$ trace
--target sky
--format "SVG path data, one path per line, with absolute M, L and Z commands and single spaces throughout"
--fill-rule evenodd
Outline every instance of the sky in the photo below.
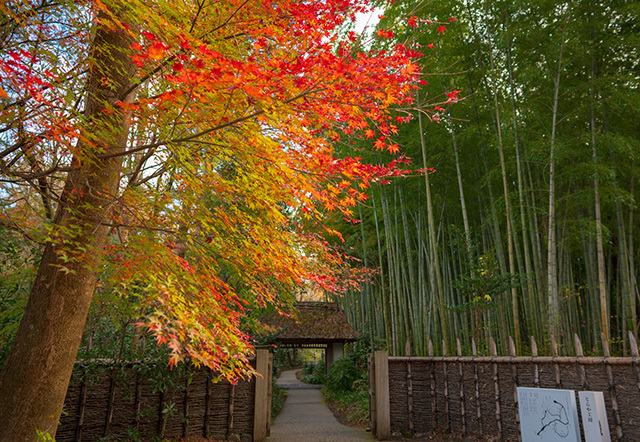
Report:
M 375 27 L 379 20 L 378 16 L 383 14 L 383 10 L 375 8 L 373 12 L 365 14 L 357 14 L 355 33 L 361 33 L 367 26 L 369 34 Z

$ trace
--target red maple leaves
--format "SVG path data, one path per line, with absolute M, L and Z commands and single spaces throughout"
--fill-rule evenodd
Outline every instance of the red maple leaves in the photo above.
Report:
M 275 300 L 279 293 L 314 278 L 334 290 L 345 275 L 344 261 L 320 239 L 302 231 L 301 223 L 321 220 L 324 210 L 333 210 L 353 220 L 353 208 L 366 198 L 369 185 L 407 174 L 408 162 L 394 138 L 398 124 L 411 122 L 411 115 L 393 110 L 412 107 L 415 90 L 423 81 L 415 59 L 423 54 L 408 45 L 388 43 L 386 50 L 362 49 L 355 34 L 340 37 L 335 29 L 355 10 L 366 5 L 350 0 L 303 2 L 291 0 L 252 2 L 230 0 L 207 5 L 202 11 L 173 11 L 169 21 L 161 5 L 139 2 L 132 17 L 146 17 L 141 28 L 114 21 L 108 25 L 118 27 L 134 41 L 129 55 L 139 69 L 131 79 L 133 102 L 124 98 L 102 111 L 106 114 L 126 113 L 130 126 L 126 173 L 114 199 L 113 226 L 125 225 L 131 241 L 122 238 L 112 244 L 117 284 L 139 284 L 141 304 L 152 313 L 145 320 L 160 341 L 170 345 L 173 364 L 187 356 L 211 367 L 232 366 L 231 371 L 246 369 L 240 357 L 234 366 L 234 357 L 248 352 L 248 337 L 239 331 L 239 318 L 245 307 L 243 295 L 257 306 Z M 78 115 L 73 103 L 82 95 L 75 82 L 66 90 L 52 77 L 32 69 L 34 53 L 14 52 L 0 62 L 4 77 L 0 97 L 12 97 L 20 93 L 40 106 L 26 129 L 34 131 L 34 148 L 44 159 L 90 161 L 101 160 L 103 140 L 90 136 L 94 127 Z M 339 158 L 331 143 L 351 137 L 369 141 L 371 148 L 396 157 L 385 164 L 368 164 L 356 155 Z M 92 68 L 92 60 L 78 60 L 77 78 Z M 393 29 L 378 29 L 377 36 L 388 41 L 395 36 Z M 414 29 L 423 21 L 412 15 L 406 24 Z M 91 152 L 76 152 L 79 137 Z M 43 54 L 52 66 L 59 61 L 50 53 Z M 457 100 L 459 90 L 448 95 L 449 103 Z M 79 54 L 85 43 L 75 43 Z

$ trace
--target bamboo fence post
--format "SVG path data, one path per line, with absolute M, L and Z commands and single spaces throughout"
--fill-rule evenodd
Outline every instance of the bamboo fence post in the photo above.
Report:
M 481 437 L 483 434 L 482 415 L 480 401 L 480 394 L 479 377 L 477 364 L 474 360 L 473 364 L 474 374 L 475 393 L 476 405 L 476 415 L 479 427 Z M 474 359 L 477 357 L 477 348 L 476 343 L 473 337 L 471 341 L 472 349 L 472 355 Z
M 139 368 L 135 370 L 136 372 L 136 385 L 135 390 L 134 411 L 135 415 L 134 419 L 135 423 L 135 429 L 139 430 L 140 423 L 141 419 L 142 395 L 142 380 L 141 376 L 140 369 L 143 365 L 140 362 Z M 146 344 L 146 339 L 143 334 L 136 344 L 136 349 L 141 361 L 144 356 Z M 135 364 L 131 366 L 133 368 Z
M 459 376 L 459 389 L 461 408 L 462 432 L 463 435 L 466 435 L 467 430 L 466 415 L 466 411 L 464 389 L 464 379 L 463 364 L 460 362 L 458 362 Z M 457 338 L 457 351 L 458 357 L 462 357 L 461 343 L 459 338 Z
M 581 342 L 577 334 L 574 334 L 574 338 L 576 353 L 576 362 L 581 381 L 582 390 L 588 390 L 589 388 L 588 381 L 586 375 L 585 367 L 580 363 L 580 359 L 584 356 Z
M 410 433 L 413 438 L 415 434 L 413 397 L 412 370 L 412 365 L 410 359 L 407 363 L 407 399 L 408 407 L 409 425 Z M 405 352 L 406 356 L 411 357 L 411 348 L 409 340 L 406 341 Z
M 517 368 L 517 364 L 514 363 L 513 360 L 517 355 L 515 344 L 512 337 L 509 335 L 509 352 L 512 359 L 510 363 L 512 376 L 513 387 L 513 391 L 515 414 L 516 424 L 517 428 L 520 428 L 520 420 L 518 402 L 518 398 L 517 389 L 519 385 L 519 381 Z M 521 441 L 521 435 L 518 435 L 518 440 Z
M 110 426 L 113 418 L 113 405 L 115 398 L 115 377 L 116 369 L 115 367 L 110 370 L 110 381 L 108 401 L 107 408 L 107 414 L 105 428 L 103 436 L 107 436 L 110 430 Z
M 494 389 L 494 394 L 496 415 L 496 419 L 498 430 L 498 437 L 501 441 L 503 435 L 502 432 L 502 422 L 501 417 L 500 396 L 499 385 L 498 366 L 496 362 L 492 362 L 493 373 Z M 497 357 L 497 350 L 495 342 L 493 338 L 494 337 L 490 337 L 490 353 L 493 358 Z
M 212 381 L 210 375 L 211 371 L 209 368 L 206 372 L 206 383 L 205 400 L 204 421 L 203 436 L 208 438 L 210 429 L 210 414 L 211 388 Z
M 605 333 L 601 333 L 601 337 L 603 348 L 604 357 L 603 361 L 605 366 L 609 385 L 609 393 L 610 393 L 616 426 L 616 433 L 618 438 L 622 441 L 623 434 L 620 415 L 617 398 L 616 389 L 611 366 L 608 362 L 610 355 L 608 340 Z
M 552 333 L 550 337 L 551 343 L 552 358 L 555 359 L 553 363 L 555 376 L 556 386 L 555 388 L 562 388 L 562 384 L 559 366 L 555 360 L 558 356 L 558 352 L 557 345 L 555 338 Z M 577 339 L 577 334 L 576 337 Z
M 191 371 L 188 368 L 185 380 L 185 388 L 184 403 L 183 401 L 184 407 L 183 432 L 183 437 L 187 436 L 188 429 L 189 411 L 190 388 L 189 390 L 190 383 L 190 379 L 189 381 Z
M 229 441 L 233 437 L 234 431 L 234 418 L 235 396 L 235 385 L 230 383 L 229 390 L 229 398 L 228 411 L 227 430 L 227 434 L 226 436 Z
M 82 381 L 80 393 L 80 400 L 78 414 L 78 418 L 75 435 L 75 441 L 80 442 L 82 437 L 82 433 L 84 424 L 84 418 L 86 405 L 87 385 L 86 377 L 88 372 L 87 367 L 83 365 L 82 374 Z
M 136 369 L 136 383 L 135 390 L 134 411 L 134 415 L 135 413 L 134 419 L 136 431 L 139 429 L 141 413 L 140 414 L 141 408 L 141 379 L 140 372 Z
M 82 375 L 82 383 L 81 387 L 80 396 L 79 414 L 76 429 L 75 441 L 80 442 L 82 437 L 82 433 L 84 424 L 84 417 L 86 405 L 87 381 L 86 379 L 88 371 L 88 367 L 83 364 Z M 87 353 L 92 349 L 94 330 L 89 335 L 87 345 Z
M 445 413 L 447 421 L 447 433 L 451 433 L 451 420 L 450 411 L 449 396 L 448 373 L 448 366 L 445 358 L 447 357 L 447 350 L 446 341 L 442 339 L 443 357 L 443 362 L 444 382 L 443 389 L 444 387 L 445 409 Z
M 531 357 L 534 369 L 534 388 L 540 388 L 539 366 L 536 362 L 536 358 L 538 357 L 538 351 L 537 344 L 535 340 L 534 336 L 531 336 Z
M 165 414 L 163 412 L 164 406 L 165 390 L 160 390 L 158 414 L 159 419 L 158 420 L 157 435 L 162 438 L 164 435 L 166 424 Z
M 437 411 L 436 396 L 435 369 L 435 366 L 433 362 L 429 364 L 431 368 L 430 373 L 430 381 L 431 403 L 431 411 L 432 429 L 437 429 L 436 409 Z M 430 358 L 434 356 L 433 342 L 430 338 L 428 345 L 428 354 Z

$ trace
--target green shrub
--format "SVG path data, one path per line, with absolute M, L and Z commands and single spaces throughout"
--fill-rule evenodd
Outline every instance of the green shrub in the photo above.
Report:
M 325 376 L 324 375 L 318 376 L 314 374 L 310 375 L 306 375 L 301 378 L 301 382 L 309 384 L 323 384 L 325 380 Z
M 312 384 L 323 384 L 325 381 L 325 375 L 324 373 L 325 369 L 323 360 L 319 360 L 317 361 L 313 361 L 306 363 L 302 370 L 304 375 L 301 379 L 302 382 Z
M 271 416 L 273 422 L 284 407 L 288 394 L 286 389 L 273 384 L 272 397 Z
M 314 371 L 315 368 L 317 364 L 317 361 L 311 361 L 304 364 L 302 371 L 304 375 L 311 375 Z
M 366 385 L 360 386 L 349 392 L 329 392 L 323 389 L 324 400 L 329 404 L 332 409 L 337 410 L 340 414 L 345 415 L 348 422 L 354 424 L 360 424 L 366 422 L 369 418 L 369 397 Z
M 366 422 L 369 417 L 369 404 L 367 371 L 358 367 L 353 357 L 338 359 L 331 366 L 325 380 L 323 391 L 323 395 L 325 400 L 333 410 L 345 415 L 350 423 L 356 423 L 360 424 Z
M 364 372 L 357 367 L 351 358 L 343 358 L 334 362 L 331 366 L 325 381 L 325 387 L 328 392 L 348 392 L 353 390 L 353 384 L 363 377 Z

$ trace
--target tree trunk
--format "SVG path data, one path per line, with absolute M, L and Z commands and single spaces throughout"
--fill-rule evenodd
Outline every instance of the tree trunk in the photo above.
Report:
M 429 180 L 429 171 L 424 172 L 427 203 L 427 214 L 429 237 L 430 265 L 431 274 L 430 277 L 431 281 L 435 281 L 436 303 L 436 308 L 440 322 L 442 337 L 448 344 L 448 325 L 445 312 L 443 289 L 436 236 L 430 185 Z M 418 121 L 419 125 L 421 149 L 423 160 L 423 167 L 427 169 L 427 162 L 426 143 L 424 135 L 424 130 L 421 113 L 418 111 Z
M 114 25 L 98 24 L 92 50 L 93 64 L 86 89 L 87 94 L 85 116 L 89 123 L 76 149 L 77 154 L 73 161 L 74 169 L 68 174 L 60 205 L 55 216 L 50 242 L 46 245 L 28 303 L 0 379 L 0 441 L 34 441 L 38 431 L 55 436 L 69 381 L 81 339 L 97 276 L 97 257 L 104 246 L 108 232 L 104 220 L 112 208 L 119 183 L 122 160 L 121 156 L 104 159 L 95 158 L 95 154 L 116 154 L 124 151 L 129 128 L 129 117 L 114 105 L 129 88 L 136 68 L 128 54 L 132 41 L 125 31 Z M 98 23 L 110 23 L 108 16 L 101 12 Z M 125 11 L 111 11 L 116 18 L 122 20 Z
M 564 45 L 564 34 L 563 32 L 558 60 L 557 75 L 554 81 L 554 91 L 550 148 L 549 173 L 549 200 L 548 223 L 548 255 L 547 267 L 548 312 L 548 321 L 549 333 L 559 337 L 560 311 L 560 307 L 558 283 L 557 253 L 556 242 L 556 205 L 555 192 L 556 186 L 555 181 L 556 177 L 555 172 L 555 141 L 557 121 L 560 81 L 562 70 L 562 57 Z
M 508 180 L 503 145 L 501 123 L 497 86 L 497 76 L 494 65 L 492 52 L 490 49 L 489 54 L 490 66 L 492 77 L 492 88 L 491 93 L 493 100 L 498 151 L 502 175 L 503 190 L 504 196 L 507 233 L 507 246 L 509 266 L 509 273 L 515 276 L 516 272 L 516 268 L 514 252 L 514 243 L 512 221 L 512 213 L 511 209 L 508 185 Z M 511 286 L 511 314 L 512 324 L 515 342 L 517 347 L 520 348 L 519 301 L 518 294 L 515 286 Z
M 524 180 L 522 168 L 522 156 L 520 150 L 518 127 L 518 113 L 516 108 L 515 87 L 511 49 L 511 38 L 509 28 L 509 23 L 510 11 L 506 15 L 505 26 L 507 33 L 507 45 L 506 49 L 507 57 L 507 65 L 509 76 L 509 88 L 511 105 L 517 172 L 518 194 L 519 199 L 520 219 L 522 234 L 522 243 L 524 248 L 525 274 L 527 275 L 526 294 L 526 303 L 527 313 L 525 317 L 527 321 L 527 329 L 530 335 L 538 331 L 537 326 L 539 313 L 540 313 L 537 301 L 536 290 L 531 277 L 534 273 L 529 246 L 529 241 L 527 237 L 527 228 L 525 208 L 524 187 Z
M 593 166 L 594 166 L 593 182 L 594 192 L 594 206 L 596 229 L 597 262 L 598 274 L 599 300 L 606 303 L 608 296 L 606 283 L 604 247 L 600 198 L 599 181 L 597 169 L 597 157 L 595 127 L 595 102 L 596 98 L 595 85 L 595 63 L 593 53 L 591 57 L 591 62 L 590 113 L 590 130 Z M 607 340 L 609 339 L 609 325 L 608 316 L 602 316 L 601 321 L 602 332 Z
M 628 254 L 629 258 L 630 292 L 631 300 L 633 307 L 631 313 L 634 320 L 634 328 L 632 332 L 637 342 L 638 334 L 637 301 L 637 286 L 634 259 L 634 232 L 633 230 L 634 226 L 633 222 L 634 206 L 630 204 L 629 211 L 628 245 L 629 250 Z M 634 184 L 635 174 L 632 172 L 630 179 L 630 194 L 634 196 Z M 635 157 L 632 161 L 631 171 L 635 171 Z
M 375 194 L 372 190 L 371 195 L 374 218 L 374 222 L 376 230 L 376 235 L 377 241 L 381 283 L 381 305 L 386 339 L 387 343 L 391 342 L 392 335 L 389 311 L 389 302 L 386 290 L 384 267 L 383 266 L 381 239 L 376 209 Z M 382 199 L 382 190 L 379 186 L 381 201 Z

